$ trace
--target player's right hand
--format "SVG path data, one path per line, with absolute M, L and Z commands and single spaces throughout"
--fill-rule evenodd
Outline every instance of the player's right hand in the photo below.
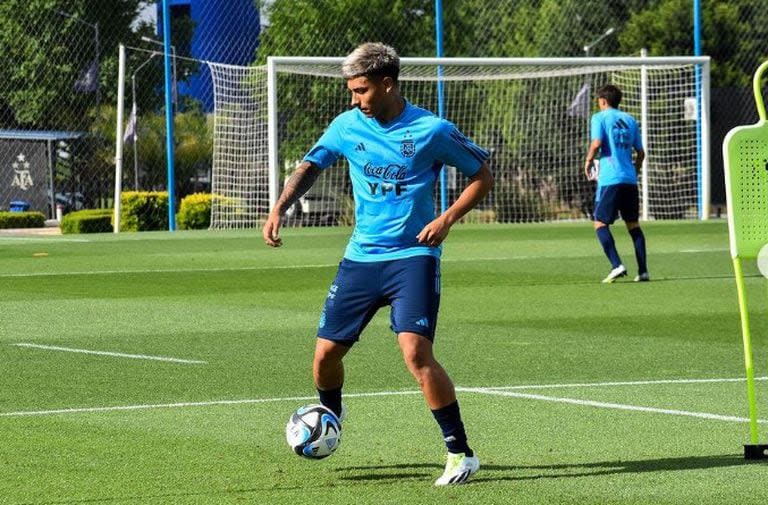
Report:
M 588 160 L 590 161 L 585 161 L 584 172 L 587 180 L 593 181 L 597 180 L 598 170 L 597 165 L 595 160 Z
M 279 236 L 280 223 L 281 219 L 280 215 L 275 213 L 270 213 L 268 218 L 263 227 L 262 231 L 263 239 L 268 246 L 275 247 L 280 247 L 282 244 L 282 240 Z

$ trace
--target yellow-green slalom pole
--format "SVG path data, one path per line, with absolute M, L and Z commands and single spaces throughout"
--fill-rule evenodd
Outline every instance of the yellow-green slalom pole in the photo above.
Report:
M 747 384 L 747 390 L 749 409 L 750 439 L 752 444 L 758 444 L 758 423 L 755 384 L 755 379 L 748 309 L 745 286 L 742 267 L 740 258 L 734 257 L 733 263 L 736 281 L 741 322 L 745 363 Z
M 751 336 L 744 280 L 740 258 L 734 258 L 734 264 L 741 317 L 743 343 L 744 347 L 750 422 L 750 433 L 751 443 L 758 444 L 758 428 L 753 356 L 751 346 Z M 768 69 L 768 60 L 760 64 L 753 77 L 753 92 L 760 122 L 768 120 L 761 89 L 762 74 Z
M 762 225 L 768 217 L 764 201 L 768 200 L 768 175 L 762 169 L 767 154 L 768 140 L 768 117 L 762 95 L 761 82 L 762 75 L 768 70 L 768 61 L 764 61 L 757 69 L 753 78 L 753 89 L 759 120 L 756 124 L 736 127 L 729 132 L 723 143 L 724 163 L 728 213 L 730 247 L 737 289 L 746 373 L 751 444 L 744 444 L 745 459 L 768 459 L 768 444 L 759 444 L 758 420 L 754 366 L 747 296 L 741 260 L 758 259 L 760 249 L 768 243 L 768 230 Z
M 766 110 L 763 99 L 761 89 L 761 76 L 768 68 L 768 59 L 759 66 L 753 78 L 753 91 L 755 98 L 759 119 L 763 121 L 768 120 L 768 116 L 766 114 Z

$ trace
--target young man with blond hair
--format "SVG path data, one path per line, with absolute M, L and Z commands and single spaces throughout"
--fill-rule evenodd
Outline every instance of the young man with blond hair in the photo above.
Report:
M 440 298 L 440 249 L 452 226 L 490 191 L 494 181 L 487 164 L 488 153 L 466 138 L 452 123 L 408 102 L 401 96 L 398 82 L 400 63 L 396 50 L 381 43 L 366 43 L 356 48 L 343 62 L 342 72 L 351 95 L 351 109 L 337 116 L 296 169 L 263 227 L 264 242 L 274 248 L 282 244 L 279 234 L 281 215 L 313 185 L 320 173 L 344 156 L 348 163 L 355 201 L 355 227 L 321 312 L 313 366 L 314 379 L 321 403 L 344 419 L 346 406 L 342 406 L 343 360 L 379 307 L 391 305 L 390 321 L 406 364 L 422 390 L 425 400 L 441 429 L 449 453 L 445 470 L 435 485 L 462 484 L 479 469 L 479 461 L 468 444 L 453 383 L 432 353 Z M 470 180 L 456 201 L 442 215 L 435 217 L 434 186 L 442 164 L 453 165 Z

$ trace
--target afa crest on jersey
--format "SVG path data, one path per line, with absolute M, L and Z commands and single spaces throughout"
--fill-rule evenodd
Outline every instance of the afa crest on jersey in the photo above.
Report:
M 404 139 L 401 143 L 400 149 L 403 156 L 408 158 L 413 157 L 416 151 L 415 148 L 415 142 L 411 139 Z

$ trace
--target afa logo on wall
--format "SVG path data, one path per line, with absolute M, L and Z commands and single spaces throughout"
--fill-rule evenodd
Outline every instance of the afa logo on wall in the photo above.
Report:
M 14 172 L 13 180 L 11 186 L 17 187 L 23 191 L 27 191 L 29 187 L 34 186 L 34 182 L 30 172 L 30 163 L 26 160 L 26 156 L 22 153 L 16 156 L 16 161 L 11 164 Z
M 11 202 L 19 200 L 29 202 L 29 210 L 39 211 L 46 215 L 50 215 L 50 195 L 51 173 L 47 142 L 33 141 L 17 139 L 0 139 L 0 210 L 8 210 Z

